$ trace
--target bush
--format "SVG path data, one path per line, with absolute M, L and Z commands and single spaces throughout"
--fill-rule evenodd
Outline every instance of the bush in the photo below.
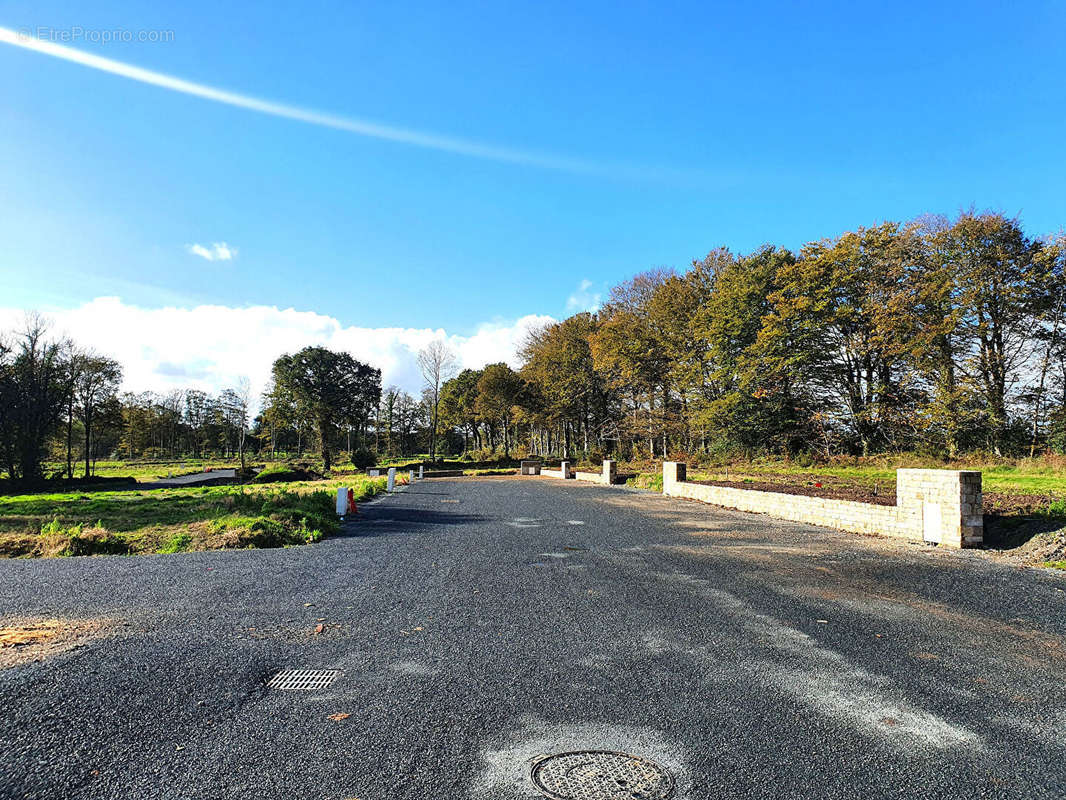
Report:
M 302 480 L 301 473 L 293 469 L 283 468 L 269 468 L 256 475 L 251 481 L 251 483 L 258 484 L 262 484 L 284 482 L 292 482 Z
M 352 452 L 351 457 L 351 462 L 353 466 L 360 470 L 364 470 L 377 464 L 378 460 L 378 455 L 372 451 L 366 448 L 361 448 Z

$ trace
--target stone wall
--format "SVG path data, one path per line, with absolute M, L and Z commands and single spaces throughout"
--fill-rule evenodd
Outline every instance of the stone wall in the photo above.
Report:
M 574 471 L 571 467 L 570 462 L 562 461 L 559 470 L 554 470 L 541 468 L 540 474 L 543 476 L 565 479 L 571 479 L 575 477 Z
M 576 479 L 581 480 L 608 485 L 613 484 L 617 477 L 617 462 L 613 460 L 604 460 L 602 470 L 598 472 L 575 471 L 573 474 Z
M 897 469 L 896 506 L 883 506 L 859 502 L 687 483 L 685 465 L 678 462 L 663 462 L 663 493 L 668 496 L 688 498 L 740 510 L 767 514 L 778 518 L 836 528 L 848 531 L 933 542 L 956 548 L 978 545 L 983 541 L 983 519 L 980 472 L 919 469 Z

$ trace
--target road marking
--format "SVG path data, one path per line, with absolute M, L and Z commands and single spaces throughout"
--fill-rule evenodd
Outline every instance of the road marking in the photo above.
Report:
M 504 523 L 507 525 L 516 528 L 534 528 L 542 526 L 542 520 L 535 518 L 516 518 L 510 521 Z

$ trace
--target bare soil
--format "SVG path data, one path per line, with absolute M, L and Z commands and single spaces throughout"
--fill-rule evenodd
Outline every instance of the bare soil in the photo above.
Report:
M 777 482 L 707 480 L 709 481 L 690 481 L 698 484 L 777 493 L 853 501 L 889 506 L 896 505 L 895 488 L 876 491 L 870 488 L 845 484 L 837 484 L 824 480 L 791 483 Z
M 111 621 L 106 619 L 8 618 L 0 621 L 0 670 L 41 660 L 83 646 L 87 641 L 106 635 L 112 626 Z

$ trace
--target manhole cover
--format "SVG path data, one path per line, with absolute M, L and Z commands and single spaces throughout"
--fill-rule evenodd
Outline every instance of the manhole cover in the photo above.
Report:
M 534 764 L 531 773 L 532 782 L 541 793 L 556 800 L 659 800 L 672 796 L 675 781 L 666 770 L 648 759 L 619 752 L 590 750 L 560 753 L 543 757 Z
M 340 674 L 340 670 L 283 670 L 274 675 L 267 683 L 267 688 L 281 690 L 299 690 L 308 691 L 321 689 L 330 685 Z

